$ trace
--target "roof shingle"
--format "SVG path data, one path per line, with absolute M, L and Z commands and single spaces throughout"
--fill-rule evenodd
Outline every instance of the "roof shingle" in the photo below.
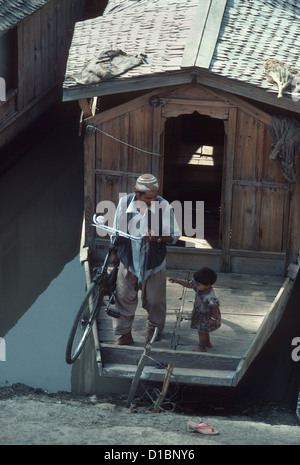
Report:
M 147 62 L 111 80 L 111 93 L 114 93 L 113 83 L 139 77 L 151 77 L 172 72 L 184 72 L 181 66 L 183 54 L 198 11 L 204 5 L 217 4 L 219 0 L 184 0 L 122 0 L 110 0 L 103 16 L 76 24 L 68 61 L 64 85 L 67 90 L 76 87 L 74 79 L 87 61 L 103 51 L 111 49 L 120 49 L 129 54 L 147 54 Z M 264 89 L 276 92 L 276 87 L 266 81 L 261 60 L 271 58 L 282 61 L 286 65 L 300 70 L 300 62 L 298 42 L 300 35 L 300 6 L 298 0 L 227 0 L 211 61 L 203 66 L 210 73 L 229 79 L 234 79 Z M 201 38 L 199 43 L 198 56 L 207 45 L 207 39 Z M 191 62 L 190 67 L 195 69 L 195 62 Z M 101 82 L 97 87 L 101 89 Z
M 44 6 L 50 0 L 9 0 L 11 1 L 4 0 L 0 0 L 0 36 L 6 32 L 28 16 L 32 14 L 40 8 Z

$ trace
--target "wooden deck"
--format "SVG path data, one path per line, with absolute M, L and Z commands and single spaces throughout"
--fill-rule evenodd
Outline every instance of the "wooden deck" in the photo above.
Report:
M 167 316 L 166 325 L 159 342 L 153 344 L 149 358 L 143 370 L 141 378 L 153 381 L 163 381 L 168 363 L 174 363 L 174 368 L 171 381 L 193 385 L 236 386 L 247 369 L 275 328 L 282 315 L 293 281 L 289 278 L 273 276 L 219 273 L 217 282 L 214 287 L 217 296 L 221 301 L 222 327 L 211 335 L 212 348 L 205 353 L 196 353 L 191 350 L 198 345 L 198 331 L 190 329 L 190 320 L 194 298 L 194 291 L 167 281 Z M 115 346 L 110 343 L 116 338 L 112 331 L 112 320 L 103 311 L 99 323 L 99 334 L 98 361 L 100 374 L 106 376 L 133 379 L 137 366 L 145 347 L 144 339 L 145 335 L 146 311 L 139 306 L 137 310 L 133 328 L 134 345 L 128 346 Z M 193 274 L 185 270 L 169 270 L 166 275 L 187 278 Z

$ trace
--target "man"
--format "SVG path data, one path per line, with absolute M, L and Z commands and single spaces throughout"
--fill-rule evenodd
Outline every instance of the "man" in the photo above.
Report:
M 112 259 L 120 261 L 116 292 L 116 307 L 120 313 L 120 318 L 113 320 L 113 327 L 115 334 L 121 336 L 113 343 L 117 345 L 131 345 L 134 341 L 132 335 L 132 326 L 138 301 L 138 291 L 141 290 L 142 304 L 148 314 L 145 340 L 147 344 L 152 338 L 156 326 L 160 332 L 164 329 L 166 314 L 166 244 L 174 244 L 178 239 L 180 232 L 174 216 L 174 212 L 169 203 L 158 194 L 158 180 L 151 174 L 143 174 L 137 179 L 134 192 L 121 198 L 117 208 L 114 227 L 119 230 L 140 238 L 139 240 L 134 240 L 118 235 L 115 242 L 116 248 L 116 256 Z

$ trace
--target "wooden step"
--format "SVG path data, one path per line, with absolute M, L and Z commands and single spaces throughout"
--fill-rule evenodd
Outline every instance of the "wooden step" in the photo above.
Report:
M 230 387 L 234 385 L 235 371 L 229 370 L 214 370 L 208 369 L 182 368 L 174 367 L 170 382 L 174 383 L 190 385 L 215 386 L 225 386 Z M 135 375 L 136 366 L 123 364 L 110 363 L 105 365 L 103 372 L 103 376 L 129 379 L 133 379 Z M 163 383 L 165 376 L 166 368 L 156 368 L 152 366 L 145 366 L 141 375 L 140 380 Z
M 172 363 L 176 369 L 182 368 L 186 368 L 195 370 L 199 369 L 231 371 L 236 369 L 241 359 L 239 356 L 205 353 L 199 353 L 191 351 L 180 351 L 156 348 L 152 348 L 149 358 L 147 362 L 147 366 L 157 367 L 161 367 L 165 368 L 169 363 Z M 144 347 L 122 346 L 118 346 L 110 344 L 101 344 L 100 347 L 102 361 L 104 368 L 109 364 L 128 365 L 132 365 L 135 369 L 140 358 L 144 351 Z

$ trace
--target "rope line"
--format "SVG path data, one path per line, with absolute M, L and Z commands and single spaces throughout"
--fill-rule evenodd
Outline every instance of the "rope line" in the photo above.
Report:
M 118 142 L 129 147 L 141 152 L 152 155 L 159 156 L 160 158 L 161 154 L 154 152 L 148 151 L 135 146 L 125 142 L 100 129 L 96 127 L 91 125 L 87 125 L 86 130 L 88 134 L 91 134 L 97 131 Z

